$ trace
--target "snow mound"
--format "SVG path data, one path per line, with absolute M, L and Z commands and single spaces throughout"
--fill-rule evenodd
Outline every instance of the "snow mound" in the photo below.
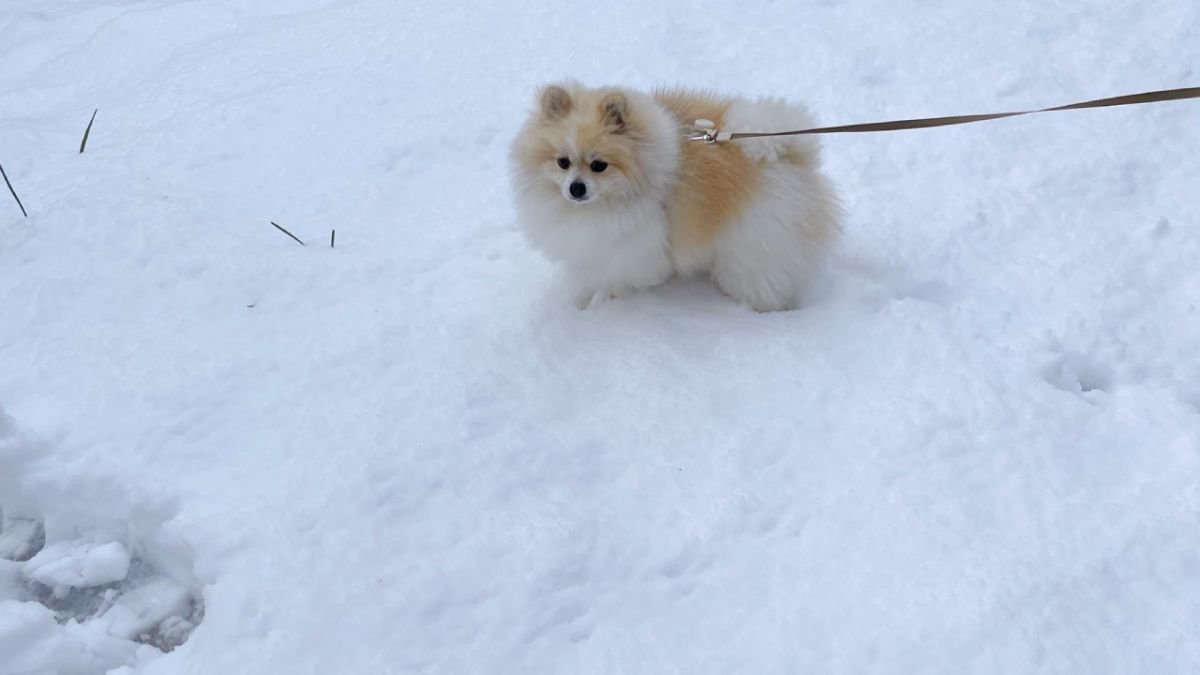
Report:
M 96 675 L 132 659 L 137 648 L 136 644 L 110 636 L 93 626 L 84 625 L 72 620 L 61 622 L 54 612 L 37 603 L 0 599 L 0 654 L 4 657 L 0 664 L 0 673 L 7 675 L 41 673 L 60 675 Z
M 99 543 L 83 540 L 56 543 L 41 550 L 25 564 L 24 573 L 28 578 L 53 588 L 56 597 L 65 597 L 71 588 L 85 588 L 108 584 L 124 580 L 129 571 L 131 557 L 126 548 L 119 542 Z

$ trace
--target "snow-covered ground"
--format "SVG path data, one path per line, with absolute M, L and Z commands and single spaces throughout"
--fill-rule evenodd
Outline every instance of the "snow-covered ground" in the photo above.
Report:
M 701 281 L 679 282 L 583 313 L 570 308 L 554 273 L 520 238 L 508 195 L 506 151 L 538 84 L 561 76 L 642 86 L 675 83 L 805 100 L 826 124 L 1030 107 L 1200 82 L 1200 5 L 1190 0 L 701 2 L 418 3 L 389 0 L 9 0 L 0 4 L 0 160 L 30 213 L 0 194 L 0 673 L 584 673 L 1198 673 L 1200 658 L 1200 101 L 1048 115 L 938 130 L 826 138 L 827 169 L 848 203 L 848 234 L 827 281 L 804 310 L 758 316 Z M 92 109 L 100 108 L 84 155 L 77 148 Z M 303 248 L 269 225 L 272 220 L 308 242 Z

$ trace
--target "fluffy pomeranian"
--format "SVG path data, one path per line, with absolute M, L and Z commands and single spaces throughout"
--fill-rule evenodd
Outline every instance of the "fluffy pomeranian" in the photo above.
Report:
M 812 121 L 805 108 L 776 99 L 749 100 L 681 90 L 659 90 L 647 93 L 619 88 L 588 88 L 572 81 L 542 88 L 534 110 L 513 143 L 510 154 L 518 214 L 530 243 L 548 258 L 565 266 L 579 308 L 591 308 L 625 293 L 654 286 L 674 275 L 708 274 L 724 292 L 760 311 L 792 309 L 840 232 L 841 210 L 831 183 L 819 172 L 819 145 L 812 136 L 775 137 L 710 144 L 687 139 L 699 119 L 711 121 L 722 132 L 783 131 L 811 127 Z

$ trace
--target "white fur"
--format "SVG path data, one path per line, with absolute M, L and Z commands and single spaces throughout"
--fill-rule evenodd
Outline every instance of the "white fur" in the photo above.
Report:
M 775 98 L 764 98 L 753 101 L 737 98 L 730 107 L 723 132 L 771 132 L 797 130 L 814 127 L 815 121 L 804 106 Z M 775 136 L 769 137 L 736 140 L 738 147 L 749 157 L 767 162 L 790 161 L 800 164 L 807 164 L 813 169 L 818 169 L 820 146 L 816 136 Z
M 819 269 L 840 231 L 841 209 L 832 186 L 819 171 L 819 143 L 812 136 L 783 136 L 735 141 L 747 155 L 764 163 L 761 185 L 746 209 L 739 214 L 714 244 L 708 270 L 716 283 L 728 294 L 746 302 L 758 311 L 772 311 L 792 308 Z M 730 131 L 781 131 L 808 128 L 814 124 L 805 108 L 775 99 L 766 99 L 752 102 L 740 98 L 730 107 L 725 124 Z
M 588 204 L 573 203 L 565 191 L 570 175 L 551 177 L 518 165 L 516 203 L 528 240 L 551 260 L 564 264 L 574 285 L 578 306 L 588 309 L 628 291 L 656 286 L 675 273 L 708 272 L 723 291 L 762 312 L 789 308 L 810 279 L 839 230 L 840 210 L 831 184 L 817 172 L 819 146 L 812 137 L 785 137 L 739 142 L 745 153 L 763 164 L 762 182 L 748 205 L 706 250 L 670 251 L 668 218 L 665 211 L 678 170 L 680 144 L 685 142 L 679 124 L 649 96 L 629 92 L 631 107 L 649 118 L 655 145 L 643 158 L 649 187 L 624 195 L 599 195 Z M 732 131 L 786 130 L 807 127 L 812 123 L 805 109 L 776 100 L 749 101 L 738 99 L 727 114 L 727 128 Z
M 829 229 L 837 223 L 836 203 L 831 200 L 832 190 L 826 179 L 819 174 L 795 166 L 779 163 L 764 169 L 760 190 L 750 204 L 718 238 L 713 247 L 712 264 L 708 271 L 720 288 L 733 297 L 743 300 L 759 311 L 772 311 L 794 308 L 800 294 L 819 270 L 835 233 Z
M 591 205 L 576 205 L 555 194 L 557 201 L 542 199 L 529 200 L 521 209 L 528 239 L 551 260 L 563 263 L 567 270 L 579 308 L 591 308 L 629 291 L 652 287 L 665 281 L 672 273 L 668 241 L 668 223 L 661 203 L 645 199 L 614 203 L 604 202 Z
M 632 290 L 640 290 L 660 284 L 672 274 L 668 237 L 669 227 L 664 204 L 672 185 L 679 161 L 679 131 L 676 122 L 646 94 L 627 92 L 628 101 L 645 119 L 652 141 L 644 160 L 647 188 L 640 193 L 605 194 L 588 182 L 589 198 L 585 203 L 572 201 L 566 188 L 578 172 L 571 171 L 556 178 L 528 172 L 528 167 L 517 167 L 517 208 L 528 239 L 551 260 L 563 263 L 567 270 L 579 308 L 591 308 Z

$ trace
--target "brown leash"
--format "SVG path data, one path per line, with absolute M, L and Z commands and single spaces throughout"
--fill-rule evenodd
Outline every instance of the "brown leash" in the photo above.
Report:
M 925 128 L 966 124 L 990 120 L 1048 112 L 1108 107 L 1200 98 L 1200 86 L 1140 93 L 1099 99 L 1040 109 L 1010 112 L 935 117 L 822 127 L 799 130 L 776 132 L 720 132 L 707 120 L 696 120 L 696 131 L 689 135 L 689 140 L 718 143 L 734 140 L 780 136 L 844 133 L 861 133 Z

